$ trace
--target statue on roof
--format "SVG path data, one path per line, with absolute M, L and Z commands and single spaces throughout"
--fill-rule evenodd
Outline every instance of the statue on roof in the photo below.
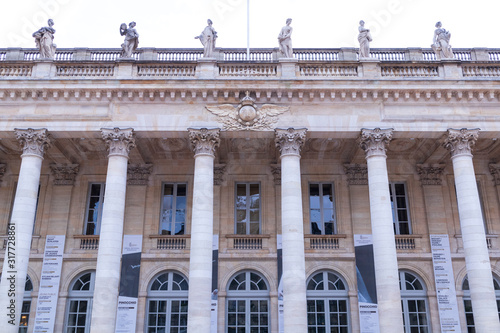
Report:
M 54 23 L 52 19 L 48 19 L 48 27 L 42 27 L 32 35 L 35 39 L 36 46 L 39 50 L 40 54 L 40 59 L 53 59 L 55 55 L 56 46 L 53 42 L 55 31 L 53 27 Z
M 454 56 L 451 45 L 449 44 L 451 33 L 448 31 L 442 28 L 442 22 L 437 22 L 435 26 L 436 28 L 434 35 L 433 43 L 431 47 L 434 51 L 438 60 L 443 59 L 453 59 Z
M 370 48 L 369 44 L 372 40 L 370 30 L 364 27 L 365 22 L 362 19 L 359 23 L 360 25 L 358 29 L 359 30 L 358 39 L 360 45 L 359 52 L 359 58 L 370 58 Z
M 217 36 L 217 32 L 215 30 L 212 26 L 212 22 L 209 18 L 207 21 L 207 25 L 200 35 L 195 37 L 195 39 L 200 39 L 200 41 L 204 47 L 204 52 L 203 57 L 208 58 L 212 58 L 216 43 Z
M 278 37 L 279 44 L 279 48 L 282 55 L 286 58 L 293 58 L 293 53 L 291 35 L 293 31 L 293 29 L 290 25 L 293 19 L 289 18 L 286 21 L 286 25 L 282 28 Z
M 133 21 L 129 23 L 128 29 L 126 24 L 122 23 L 120 26 L 120 34 L 125 37 L 124 43 L 121 45 L 122 49 L 121 53 L 120 58 L 133 58 L 133 52 L 137 49 L 139 42 L 139 35 L 135 28 L 136 24 L 137 23 Z

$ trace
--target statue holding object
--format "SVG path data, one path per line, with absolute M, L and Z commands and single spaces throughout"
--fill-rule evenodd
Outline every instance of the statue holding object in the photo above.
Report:
M 438 60 L 445 59 L 453 59 L 454 56 L 451 45 L 449 44 L 451 33 L 448 31 L 442 28 L 442 22 L 437 22 L 435 26 L 436 28 L 434 35 L 433 43 L 431 47 L 434 51 Z
M 124 22 L 120 26 L 120 34 L 125 37 L 124 43 L 120 46 L 123 48 L 119 58 L 133 58 L 133 52 L 137 49 L 139 42 L 139 35 L 134 27 L 136 26 L 136 23 L 133 21 L 129 23 L 129 28 Z
M 360 45 L 359 52 L 359 58 L 370 58 L 370 48 L 369 43 L 373 40 L 370 33 L 370 30 L 364 27 L 365 22 L 362 19 L 359 23 L 360 25 L 358 29 L 359 30 L 358 39 Z
M 218 38 L 217 33 L 213 27 L 212 26 L 212 22 L 209 18 L 207 21 L 207 25 L 200 35 L 195 37 L 195 39 L 200 39 L 200 41 L 204 47 L 204 52 L 203 57 L 206 58 L 212 58 L 215 47 L 217 36 Z

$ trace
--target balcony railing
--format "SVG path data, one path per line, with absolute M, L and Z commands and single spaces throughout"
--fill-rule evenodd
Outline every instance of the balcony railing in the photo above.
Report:
M 190 239 L 190 235 L 150 235 L 149 237 L 154 240 L 156 239 L 156 250 L 184 250 L 188 248 L 188 240 Z
M 79 249 L 82 250 L 98 250 L 99 244 L 99 235 L 75 235 L 74 238 L 76 239 L 80 239 Z
M 304 236 L 305 238 L 305 248 L 311 250 L 345 250 L 345 239 L 347 236 L 343 234 L 339 235 L 316 235 L 308 234 Z
M 228 240 L 227 247 L 228 249 L 239 250 L 261 250 L 269 248 L 268 241 L 271 235 L 226 235 L 226 239 Z
M 37 77 L 61 79 L 87 78 L 148 79 L 156 78 L 175 79 L 205 78 L 210 79 L 281 78 L 306 80 L 327 79 L 378 79 L 397 80 L 420 79 L 467 79 L 488 78 L 497 80 L 500 76 L 500 49 L 454 49 L 455 61 L 438 61 L 432 49 L 371 49 L 371 60 L 359 61 L 358 50 L 353 48 L 327 49 L 294 49 L 295 62 L 288 59 L 282 60 L 277 49 L 252 49 L 249 55 L 242 49 L 215 49 L 214 60 L 199 62 L 203 53 L 201 49 L 160 49 L 150 48 L 138 49 L 133 55 L 133 60 L 120 60 L 120 49 L 93 49 L 81 48 L 57 50 L 53 61 L 39 61 L 38 49 L 9 48 L 0 50 L 0 77 L 10 79 Z
M 407 251 L 411 251 L 420 250 L 421 248 L 420 240 L 422 239 L 422 235 L 395 235 L 396 250 L 404 252 Z

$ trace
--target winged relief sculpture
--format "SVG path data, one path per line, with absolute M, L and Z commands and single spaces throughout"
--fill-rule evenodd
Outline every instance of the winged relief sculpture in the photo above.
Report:
M 249 96 L 249 92 L 247 92 L 245 97 L 241 100 L 240 104 L 236 107 L 230 104 L 212 105 L 206 106 L 206 109 L 215 115 L 219 116 L 223 125 L 223 130 L 260 130 L 273 129 L 273 125 L 279 120 L 277 116 L 289 110 L 289 107 L 270 104 L 265 104 L 258 108 L 255 105 L 255 101 Z

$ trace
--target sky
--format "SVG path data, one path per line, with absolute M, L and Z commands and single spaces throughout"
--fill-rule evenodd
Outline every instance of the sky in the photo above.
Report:
M 441 21 L 445 29 L 451 32 L 451 45 L 455 48 L 485 47 L 500 48 L 500 40 L 494 27 L 499 15 L 497 0 L 477 0 L 473 2 L 462 0 L 250 0 L 250 48 L 277 48 L 277 37 L 287 18 L 292 18 L 292 42 L 294 48 L 325 48 L 358 47 L 357 34 L 360 19 L 364 20 L 373 37 L 371 48 L 397 48 L 416 47 L 429 48 L 432 43 L 436 22 Z M 35 48 L 35 42 L 31 34 L 43 26 L 47 26 L 47 18 L 53 18 L 56 32 L 54 41 L 58 48 L 88 47 L 93 48 L 119 48 L 124 39 L 119 32 L 120 23 L 137 22 L 136 30 L 139 34 L 139 47 L 174 48 L 201 48 L 201 43 L 193 37 L 199 35 L 206 25 L 206 20 L 210 18 L 218 34 L 217 47 L 226 48 L 247 48 L 247 0 L 88 0 L 3 0 L 0 16 L 4 28 L 0 38 L 0 48 L 14 47 Z

